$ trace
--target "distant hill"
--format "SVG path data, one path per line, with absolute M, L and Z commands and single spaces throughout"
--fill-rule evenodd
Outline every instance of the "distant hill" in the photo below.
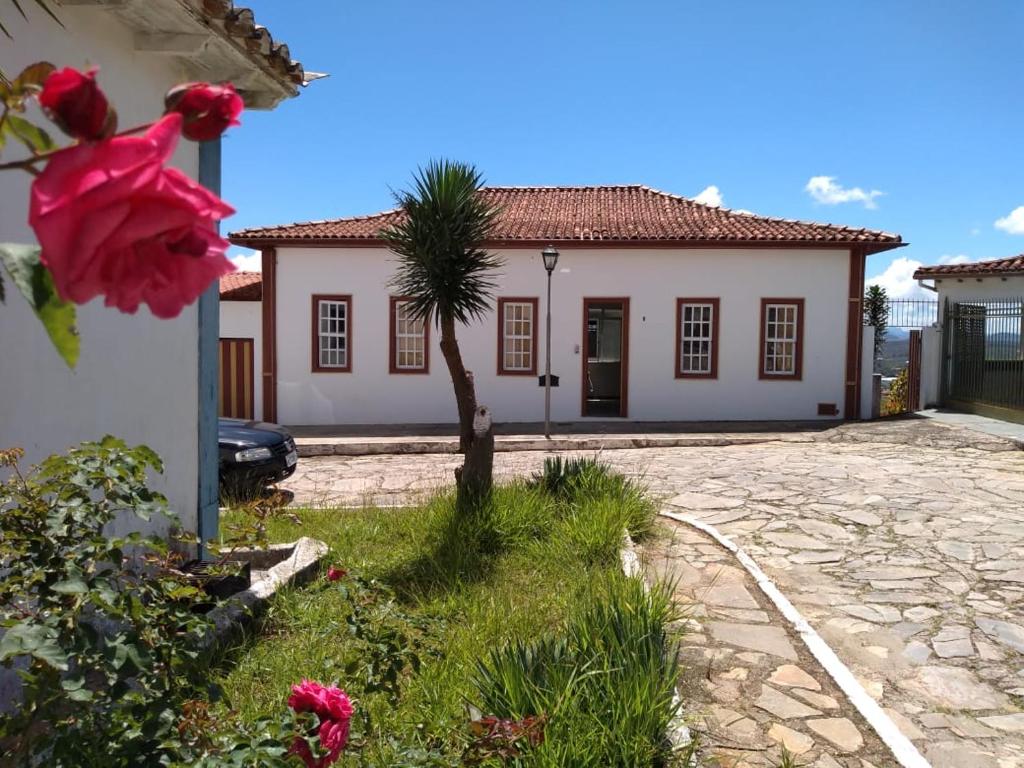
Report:
M 891 329 L 887 332 L 887 336 L 880 359 L 876 362 L 875 371 L 885 376 L 895 376 L 906 366 L 909 356 L 909 333 L 903 329 Z

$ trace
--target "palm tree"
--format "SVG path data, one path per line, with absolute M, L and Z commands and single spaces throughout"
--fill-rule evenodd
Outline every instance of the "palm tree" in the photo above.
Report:
M 490 492 L 492 479 L 493 437 L 488 409 L 478 406 L 472 373 L 465 368 L 456 335 L 456 326 L 481 318 L 491 308 L 491 297 L 496 285 L 492 275 L 502 262 L 481 246 L 489 237 L 498 209 L 478 194 L 483 178 L 472 165 L 444 160 L 431 162 L 414 176 L 413 190 L 395 193 L 396 200 L 404 215 L 380 234 L 398 259 L 398 267 L 390 285 L 398 295 L 409 297 L 408 311 L 413 318 L 435 323 L 440 331 L 440 346 L 451 376 L 459 417 L 460 450 L 465 456 L 463 467 L 456 471 L 460 509 Z

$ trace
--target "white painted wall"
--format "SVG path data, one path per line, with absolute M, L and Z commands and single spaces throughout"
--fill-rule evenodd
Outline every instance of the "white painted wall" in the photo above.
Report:
M 581 420 L 582 298 L 624 296 L 631 298 L 629 353 L 629 418 L 633 420 L 816 419 L 818 402 L 831 402 L 843 409 L 849 255 L 842 250 L 726 249 L 689 250 L 564 248 L 554 278 L 552 308 L 552 372 L 561 377 L 561 385 L 551 393 L 554 420 Z M 388 363 L 388 281 L 394 271 L 393 257 L 382 248 L 278 248 L 278 421 L 285 424 L 453 423 L 457 417 L 450 381 L 433 329 L 429 375 L 390 375 Z M 532 376 L 496 376 L 497 328 L 494 313 L 458 332 L 464 356 L 474 373 L 479 401 L 492 407 L 496 421 L 523 422 L 543 420 L 544 391 Z M 803 381 L 759 381 L 758 376 L 761 297 L 805 298 Z M 675 379 L 675 298 L 679 297 L 716 297 L 722 298 L 718 380 Z M 315 293 L 353 294 L 352 373 L 311 373 L 311 295 Z M 511 250 L 501 253 L 506 262 L 496 296 L 539 296 L 540 316 L 544 316 L 545 273 L 535 250 Z M 543 371 L 544 325 L 539 326 L 538 373 Z
M 254 340 L 254 417 L 261 420 L 263 403 L 262 396 L 262 303 L 258 301 L 220 301 L 220 338 L 250 338 Z
M 53 349 L 40 324 L 8 282 L 8 302 L 0 310 L 0 447 L 22 446 L 30 463 L 86 440 L 113 434 L 133 444 L 145 443 L 159 453 L 166 463 L 166 473 L 151 485 L 166 494 L 186 529 L 195 530 L 197 503 L 197 401 L 198 395 L 197 308 L 186 308 L 176 320 L 157 320 L 144 307 L 133 317 L 102 306 L 102 298 L 78 309 L 82 354 L 76 370 L 70 371 Z M 58 7 L 63 29 L 41 14 L 33 3 L 22 3 L 31 20 L 27 24 L 6 4 L 3 17 L 15 39 L 0 44 L 0 67 L 11 76 L 26 65 L 45 58 L 60 66 L 100 66 L 99 82 L 118 111 L 120 126 L 128 127 L 152 120 L 162 114 L 164 91 L 185 78 L 166 58 L 135 54 L 131 34 L 110 15 L 97 8 Z M 34 241 L 27 219 L 30 177 L 26 174 L 0 172 L 0 241 Z M 173 162 L 194 178 L 198 172 L 198 144 L 182 140 Z M 15 158 L 10 141 L 4 157 Z
M 1014 275 L 1005 277 L 969 277 L 955 278 L 947 277 L 935 280 L 935 286 L 938 290 L 938 296 L 940 303 L 947 298 L 952 302 L 974 299 L 1018 299 L 1024 296 L 1024 275 Z
M 940 403 L 941 393 L 942 357 L 943 350 L 942 343 L 942 329 L 938 326 L 930 326 L 922 329 L 921 405 L 925 408 L 935 407 Z

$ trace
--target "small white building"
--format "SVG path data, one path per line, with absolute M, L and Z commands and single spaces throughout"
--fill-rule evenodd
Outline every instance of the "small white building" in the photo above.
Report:
M 920 267 L 913 276 L 924 286 L 936 292 L 938 299 L 938 322 L 921 333 L 920 366 L 921 405 L 942 405 L 1011 421 L 1024 422 L 1024 259 L 1023 255 L 977 262 Z
M 1024 297 L 1024 254 L 1012 257 L 959 264 L 950 264 L 920 267 L 912 276 L 927 287 L 935 291 L 941 304 L 948 300 L 952 302 L 975 300 L 994 300 Z
M 152 485 L 165 494 L 185 529 L 213 537 L 217 523 L 217 385 L 218 293 L 216 285 L 173 320 L 155 319 L 144 306 L 133 316 L 103 306 L 101 298 L 77 309 L 82 351 L 76 369 L 69 369 L 52 347 L 41 324 L 8 282 L 7 300 L 0 311 L 0 447 L 22 446 L 30 463 L 85 441 L 109 434 L 153 448 L 165 461 L 165 474 Z M 147 0 L 139 2 L 78 1 L 50 4 L 63 25 L 58 25 L 33 2 L 21 3 L 28 20 L 16 13 L 10 3 L 0 3 L 0 12 L 13 40 L 0 36 L 0 69 L 12 77 L 27 65 L 43 60 L 80 69 L 99 67 L 98 82 L 119 114 L 119 124 L 125 128 L 157 120 L 164 110 L 164 93 L 173 86 L 188 81 L 233 82 L 249 109 L 270 109 L 296 94 L 308 78 L 300 64 L 291 60 L 287 47 L 275 42 L 266 28 L 256 25 L 251 10 L 234 6 L 231 0 Z M 0 174 L 0 242 L 34 242 L 34 234 L 27 224 L 30 175 L 8 172 Z M 199 144 L 182 139 L 173 158 L 174 165 L 217 193 L 220 186 L 220 141 Z M 4 159 L 19 158 L 15 141 L 7 141 Z
M 480 192 L 502 208 L 489 248 L 503 259 L 492 311 L 481 321 L 457 330 L 463 355 L 474 374 L 478 399 L 501 422 L 536 422 L 543 419 L 544 303 L 546 276 L 539 254 L 550 243 L 562 253 L 552 280 L 552 373 L 560 379 L 552 394 L 552 417 L 564 422 L 617 418 L 639 421 L 778 420 L 857 418 L 861 411 L 864 344 L 862 309 L 865 256 L 901 246 L 900 236 L 877 231 L 764 217 L 712 207 L 642 186 L 634 186 L 486 188 Z M 403 214 L 391 211 L 369 216 L 248 229 L 230 235 L 231 242 L 262 251 L 262 418 L 292 425 L 450 423 L 457 417 L 449 375 L 440 353 L 436 330 L 405 318 L 402 299 L 388 290 L 396 262 L 379 237 L 380 230 Z

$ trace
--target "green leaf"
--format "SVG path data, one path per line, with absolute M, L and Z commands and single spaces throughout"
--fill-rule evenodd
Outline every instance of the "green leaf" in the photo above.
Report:
M 74 304 L 59 299 L 50 272 L 41 264 L 40 257 L 41 249 L 34 245 L 0 243 L 0 259 L 14 283 L 40 319 L 56 349 L 69 367 L 74 368 L 78 360 L 80 348 Z
M 28 66 L 16 77 L 12 84 L 12 89 L 16 95 L 23 93 L 27 90 L 37 90 L 41 89 L 44 82 L 56 69 L 54 65 L 45 61 L 41 61 Z
M 0 640 L 0 662 L 17 656 L 30 655 L 59 670 L 66 670 L 68 666 L 67 657 L 58 644 L 56 630 L 46 626 L 30 622 L 22 622 L 9 628 Z
M 16 115 L 8 113 L 5 125 L 15 137 L 21 141 L 27 148 L 35 154 L 42 154 L 56 150 L 58 146 L 44 129 L 37 126 L 25 119 Z
M 60 594 L 83 594 L 88 591 L 88 587 L 82 578 L 74 577 L 57 583 L 53 585 L 52 590 Z

